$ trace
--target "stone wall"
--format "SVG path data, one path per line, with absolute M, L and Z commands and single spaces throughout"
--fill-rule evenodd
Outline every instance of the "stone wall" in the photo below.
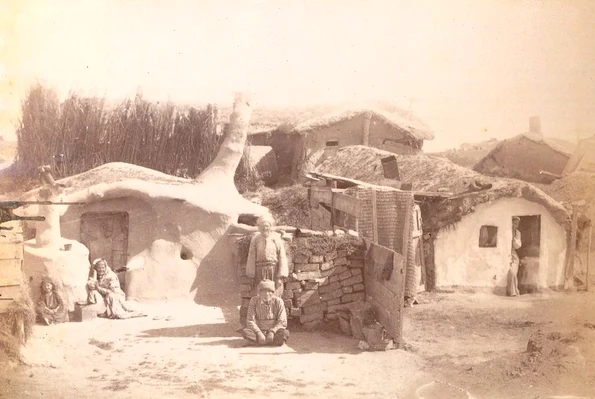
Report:
M 333 232 L 300 231 L 296 236 L 292 228 L 281 232 L 286 245 L 290 274 L 284 285 L 283 297 L 289 319 L 302 325 L 304 329 L 311 330 L 320 326 L 324 320 L 331 321 L 338 317 L 336 312 L 342 305 L 365 300 L 364 265 L 365 243 L 360 237 L 348 235 L 329 235 Z M 242 300 L 241 316 L 245 317 L 250 298 L 253 294 L 253 280 L 245 275 L 246 261 L 250 237 L 243 237 L 239 242 L 240 293 Z

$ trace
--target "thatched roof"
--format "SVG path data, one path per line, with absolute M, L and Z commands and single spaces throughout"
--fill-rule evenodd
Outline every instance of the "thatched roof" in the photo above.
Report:
M 595 205 L 595 174 L 583 172 L 575 172 L 557 180 L 550 184 L 539 184 L 538 186 L 549 195 L 561 202 L 571 202 L 584 200 Z
M 579 141 L 574 152 L 570 157 L 562 173 L 564 175 L 577 171 L 595 173 L 595 135 L 593 136 Z
M 430 140 L 434 139 L 434 132 L 420 120 L 415 117 L 408 112 L 392 106 L 390 110 L 376 106 L 346 106 L 327 113 L 315 116 L 295 126 L 293 131 L 300 132 L 304 132 L 314 130 L 318 128 L 329 126 L 342 121 L 352 119 L 362 114 L 370 113 L 374 116 L 383 120 L 390 125 L 396 128 L 404 131 L 416 139 L 421 140 Z
M 575 172 L 557 180 L 550 184 L 538 184 L 539 187 L 550 196 L 558 201 L 563 203 L 568 207 L 571 203 L 583 200 L 587 203 L 584 208 L 585 213 L 590 219 L 595 221 L 595 174 L 583 172 Z
M 397 160 L 401 181 L 412 183 L 414 191 L 421 191 L 459 193 L 465 191 L 472 181 L 480 178 L 487 180 L 478 173 L 458 165 L 446 159 L 424 154 L 410 155 L 398 155 L 387 151 L 365 146 L 358 145 L 345 147 L 338 150 L 336 156 L 325 159 L 314 169 L 318 172 L 327 173 L 358 180 L 378 185 L 395 185 L 395 180 L 385 179 L 381 159 L 390 156 L 395 156 Z
M 571 155 L 576 148 L 576 144 L 572 142 L 566 140 L 553 137 L 542 136 L 532 133 L 525 133 L 520 136 L 539 143 L 542 143 L 556 151 L 566 155 Z
M 176 185 L 193 184 L 192 180 L 166 174 L 155 170 L 132 164 L 120 162 L 111 162 L 82 173 L 64 178 L 58 181 L 66 186 L 65 193 L 73 192 L 93 186 L 100 183 L 106 183 L 108 184 L 130 179 L 136 179 L 146 181 L 150 181 L 157 184 L 170 185 Z
M 348 146 L 338 150 L 335 156 L 325 159 L 315 168 L 316 172 L 332 174 L 379 185 L 394 186 L 396 181 L 384 178 L 381 159 L 393 155 L 397 160 L 401 181 L 412 183 L 412 190 L 417 193 L 425 191 L 436 192 L 441 191 L 448 192 L 446 199 L 437 204 L 430 218 L 424 221 L 424 225 L 433 230 L 455 223 L 464 216 L 474 211 L 476 205 L 493 201 L 502 197 L 521 198 L 541 204 L 549 211 L 559 224 L 568 229 L 569 223 L 569 214 L 563 206 L 534 185 L 519 180 L 491 178 L 455 164 L 445 159 L 421 154 L 415 155 L 399 155 L 366 146 Z M 469 184 L 475 181 L 492 184 L 490 189 L 478 191 L 469 191 Z
M 89 203 L 102 200 L 126 197 L 133 197 L 145 200 L 172 200 L 182 202 L 190 206 L 199 207 L 209 212 L 216 212 L 232 214 L 237 213 L 246 213 L 263 214 L 269 211 L 241 197 L 221 199 L 221 194 L 217 189 L 217 184 L 207 187 L 196 181 L 173 176 L 141 166 L 119 162 L 105 164 L 85 172 L 55 181 L 64 186 L 60 196 L 62 202 L 85 202 Z M 37 200 L 40 195 L 41 186 L 23 194 L 20 200 Z
M 540 135 L 533 133 L 523 133 L 508 139 L 499 142 L 497 146 L 491 152 L 497 152 L 504 146 L 508 143 L 522 138 L 527 139 L 532 141 L 546 146 L 550 148 L 555 151 L 568 156 L 572 155 L 576 147 L 576 144 L 562 139 L 552 137 L 548 137 Z

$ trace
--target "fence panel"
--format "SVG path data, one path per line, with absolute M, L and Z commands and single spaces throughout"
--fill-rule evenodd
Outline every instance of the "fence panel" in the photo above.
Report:
M 19 222 L 13 222 L 2 224 L 3 227 L 12 227 L 13 231 L 2 230 L 0 237 L 0 313 L 4 312 L 7 307 L 15 301 L 21 299 L 22 270 L 23 248 L 22 224 Z
M 365 271 L 366 301 L 370 302 L 374 308 L 378 320 L 385 328 L 388 334 L 400 348 L 402 346 L 402 342 L 404 294 L 405 259 L 403 256 L 392 250 L 377 244 L 372 244 L 369 249 L 366 256 Z

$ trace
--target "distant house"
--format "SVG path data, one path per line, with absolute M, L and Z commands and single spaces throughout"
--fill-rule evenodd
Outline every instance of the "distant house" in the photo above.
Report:
M 248 141 L 255 145 L 265 145 L 273 147 L 277 155 L 280 174 L 287 175 L 297 178 L 307 162 L 316 162 L 311 157 L 316 152 L 325 155 L 318 150 L 327 149 L 327 154 L 339 148 L 351 145 L 363 145 L 386 150 L 399 154 L 416 154 L 421 152 L 424 140 L 432 140 L 435 136 L 428 127 L 409 113 L 393 107 L 390 111 L 376 107 L 358 107 L 341 109 L 319 116 L 313 117 L 301 123 L 291 126 L 282 126 L 274 131 L 251 134 Z
M 570 158 L 563 171 L 563 174 L 566 175 L 575 172 L 582 172 L 595 173 L 595 135 L 593 137 L 581 140 L 576 147 L 576 149 Z
M 551 182 L 555 177 L 561 175 L 569 160 L 576 146 L 572 143 L 559 139 L 544 137 L 535 133 L 524 133 L 501 142 L 472 168 L 474 170 L 488 176 L 513 178 L 530 182 L 541 183 Z
M 520 228 L 523 238 L 523 245 L 519 251 L 521 259 L 532 260 L 535 287 L 541 288 L 559 287 L 564 284 L 564 265 L 569 225 L 569 214 L 563 206 L 536 187 L 526 182 L 508 179 L 489 178 L 442 158 L 421 154 L 415 156 L 397 155 L 377 149 L 361 146 L 352 146 L 338 150 L 334 157 L 328 158 L 315 168 L 313 172 L 343 177 L 380 186 L 401 187 L 403 183 L 410 183 L 415 198 L 419 204 L 421 211 L 427 289 L 442 287 L 482 287 L 500 291 L 506 286 L 508 271 L 510 266 L 512 219 L 515 215 L 521 218 Z M 401 182 L 386 178 L 382 161 L 395 156 Z M 346 188 L 357 183 L 351 181 L 337 189 Z

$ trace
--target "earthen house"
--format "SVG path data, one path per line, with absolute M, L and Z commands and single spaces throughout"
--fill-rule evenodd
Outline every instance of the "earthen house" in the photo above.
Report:
M 199 182 L 172 176 L 143 167 L 122 163 L 109 163 L 81 174 L 58 180 L 65 188 L 62 198 L 66 201 L 81 201 L 85 205 L 79 206 L 60 207 L 61 214 L 59 220 L 62 237 L 70 242 L 81 243 L 87 248 L 89 261 L 102 256 L 118 274 L 128 299 L 156 299 L 189 298 L 226 293 L 236 295 L 238 281 L 233 258 L 233 244 L 229 236 L 242 213 L 257 216 L 268 212 L 265 208 L 241 198 L 221 200 L 217 190 L 200 190 Z M 83 270 L 81 283 L 84 288 L 89 263 L 80 265 Z M 41 275 L 30 276 L 33 289 L 38 285 Z M 27 214 L 38 214 L 38 206 L 29 206 Z M 33 200 L 37 194 L 37 189 L 26 194 Z M 29 225 L 34 228 L 37 221 Z
M 249 142 L 254 145 L 264 145 L 273 147 L 276 153 L 281 176 L 291 176 L 295 179 L 299 178 L 306 164 L 316 162 L 312 155 L 325 148 L 327 154 L 332 153 L 339 148 L 351 145 L 363 145 L 386 150 L 399 154 L 416 154 L 421 152 L 424 140 L 432 140 L 434 135 L 430 128 L 409 113 L 395 108 L 389 111 L 375 107 L 342 108 L 333 112 L 312 118 L 292 126 L 284 125 L 273 131 L 249 134 Z
M 485 175 L 497 177 L 505 177 L 538 183 L 549 183 L 556 177 L 562 174 L 575 148 L 574 144 L 558 139 L 544 137 L 535 133 L 528 133 L 519 135 L 501 142 L 473 167 L 474 170 Z
M 489 288 L 499 293 L 505 286 L 511 259 L 512 217 L 521 217 L 520 229 L 523 237 L 523 245 L 519 251 L 521 258 L 537 266 L 533 273 L 533 282 L 538 288 L 559 287 L 564 284 L 564 268 L 570 216 L 565 208 L 538 188 L 522 181 L 488 178 L 446 160 L 421 154 L 415 156 L 397 155 L 384 151 L 362 146 L 354 146 L 340 149 L 334 157 L 325 159 L 314 171 L 347 178 L 342 187 L 371 184 L 400 188 L 405 182 L 411 184 L 411 189 L 421 209 L 423 232 L 423 249 L 427 289 L 450 287 L 466 287 Z M 381 159 L 395 155 L 398 166 L 401 181 L 387 179 L 384 175 Z

